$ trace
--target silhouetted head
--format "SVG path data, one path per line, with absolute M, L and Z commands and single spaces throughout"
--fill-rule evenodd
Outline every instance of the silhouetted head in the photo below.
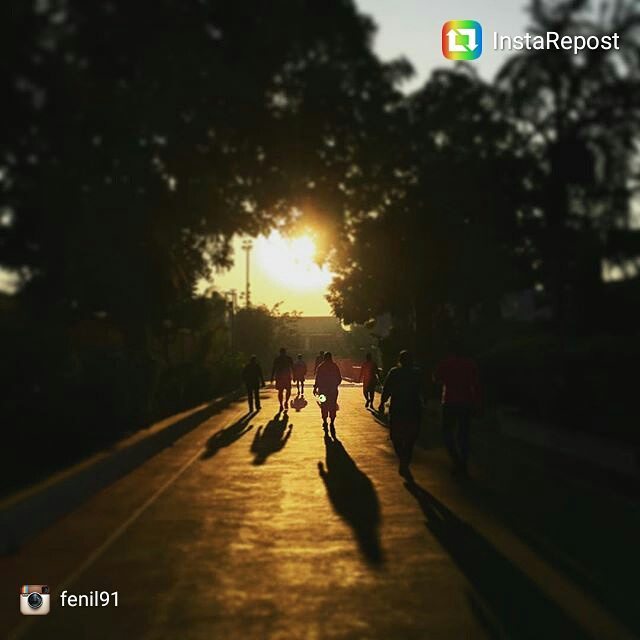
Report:
M 255 355 L 251 355 L 250 357 L 250 361 L 251 363 L 255 363 L 257 360 L 257 356 Z
M 330 361 L 332 360 L 332 356 L 331 352 L 327 352 L 329 351 L 325 352 L 323 357 L 325 361 Z
M 282 347 L 280 349 L 280 355 L 285 355 L 286 353 L 286 348 Z
M 398 362 L 401 366 L 411 366 L 413 363 L 413 358 L 411 353 L 407 350 L 403 350 L 399 353 Z
M 319 356 L 323 358 L 324 356 L 324 351 L 320 350 L 319 352 Z
M 298 360 L 302 360 L 302 354 L 298 354 L 297 356 Z
M 371 361 L 372 359 L 372 354 L 369 352 L 368 354 L 367 352 L 365 357 L 367 361 Z

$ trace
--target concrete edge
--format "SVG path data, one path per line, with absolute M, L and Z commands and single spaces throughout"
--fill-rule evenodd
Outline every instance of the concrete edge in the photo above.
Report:
M 197 427 L 219 410 L 242 396 L 243 392 L 239 389 L 189 411 L 177 414 L 131 436 L 119 442 L 107 451 L 100 452 L 64 471 L 57 473 L 32 487 L 9 497 L 0 503 L 0 556 L 15 552 L 23 542 L 80 505 L 100 490 L 122 477 Z
M 504 411 L 499 409 L 496 414 L 498 430 L 505 436 L 539 449 L 544 449 L 577 461 L 587 466 L 628 478 L 638 478 L 639 471 L 637 454 L 631 445 L 601 436 L 587 433 L 566 431 L 533 421 L 518 419 L 506 419 Z

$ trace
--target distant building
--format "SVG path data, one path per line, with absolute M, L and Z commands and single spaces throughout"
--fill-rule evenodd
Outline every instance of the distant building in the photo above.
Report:
M 294 333 L 289 351 L 293 353 L 303 353 L 307 359 L 320 351 L 330 351 L 338 355 L 344 352 L 346 347 L 345 342 L 346 332 L 343 328 L 339 319 L 332 316 L 304 316 L 291 320 L 291 329 Z

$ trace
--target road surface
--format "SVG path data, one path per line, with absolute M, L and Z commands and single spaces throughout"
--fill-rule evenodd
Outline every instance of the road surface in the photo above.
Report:
M 0 560 L 3 595 L 0 611 L 0 636 L 14 638 L 214 639 L 428 638 L 435 639 L 588 637 L 584 629 L 610 629 L 607 614 L 590 613 L 592 603 L 558 576 L 506 530 L 467 501 L 462 486 L 451 478 L 443 455 L 420 452 L 414 466 L 415 484 L 409 486 L 400 478 L 386 428 L 364 408 L 360 389 L 349 385 L 341 390 L 336 440 L 324 438 L 318 407 L 310 395 L 306 406 L 279 415 L 273 390 L 264 391 L 262 411 L 248 417 L 242 401 L 231 405 L 27 543 L 15 555 Z M 18 614 L 17 589 L 21 583 L 49 584 L 54 591 L 49 616 L 27 618 Z M 77 595 L 95 591 L 118 592 L 118 607 L 60 607 L 59 592 Z

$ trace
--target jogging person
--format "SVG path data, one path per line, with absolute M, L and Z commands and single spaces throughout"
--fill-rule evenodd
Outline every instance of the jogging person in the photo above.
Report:
M 418 437 L 420 427 L 423 398 L 421 376 L 418 369 L 414 368 L 412 355 L 408 351 L 404 350 L 399 353 L 398 365 L 390 370 L 385 380 L 379 407 L 379 411 L 383 413 L 385 404 L 390 398 L 390 437 L 399 461 L 399 474 L 408 480 L 412 480 L 409 466 L 411 462 L 413 450 Z
M 293 371 L 293 362 L 290 356 L 288 356 L 285 348 L 281 348 L 279 354 L 274 360 L 271 377 L 272 383 L 275 379 L 275 385 L 278 392 L 278 397 L 280 405 L 280 411 L 284 409 L 288 409 L 292 383 Z
M 261 408 L 259 389 L 265 386 L 265 383 L 261 367 L 257 360 L 256 356 L 252 355 L 249 361 L 242 370 L 242 377 L 247 390 L 249 412 L 253 412 L 255 402 L 255 407 L 258 412 Z
M 362 388 L 365 399 L 365 408 L 373 408 L 375 396 L 375 391 L 378 381 L 379 372 L 376 363 L 373 361 L 371 353 L 366 353 L 365 360 L 361 366 L 359 380 L 363 386 Z
M 453 474 L 468 475 L 469 434 L 472 415 L 473 411 L 479 409 L 481 405 L 481 390 L 478 369 L 474 360 L 463 355 L 459 342 L 452 339 L 448 347 L 448 355 L 438 364 L 433 377 L 435 382 L 442 385 L 442 421 L 444 441 L 453 462 Z
M 338 366 L 332 359 L 332 354 L 329 352 L 324 352 L 324 360 L 317 368 L 313 392 L 318 396 L 323 421 L 322 425 L 326 435 L 327 431 L 327 418 L 331 419 L 330 420 L 331 437 L 336 438 L 335 423 L 337 408 L 338 388 L 342 381 L 342 377 Z
M 304 386 L 305 378 L 307 371 L 307 367 L 302 355 L 298 354 L 297 358 L 293 365 L 293 379 L 296 384 L 297 392 L 297 396 L 304 396 Z

